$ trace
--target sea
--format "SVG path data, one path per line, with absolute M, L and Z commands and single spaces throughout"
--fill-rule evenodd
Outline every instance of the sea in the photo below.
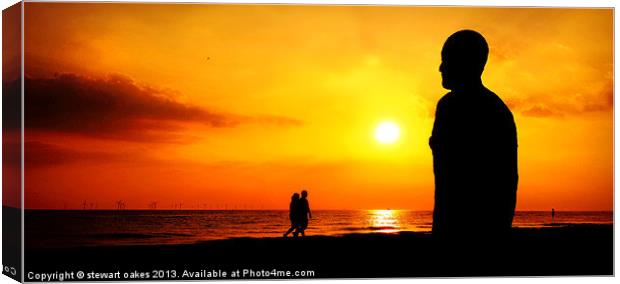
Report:
M 234 238 L 248 238 L 281 237 L 290 226 L 288 211 L 282 210 L 100 210 L 26 210 L 25 219 L 25 240 L 27 248 L 46 248 L 117 245 L 144 245 L 189 244 L 204 241 Z M 396 233 L 404 231 L 430 232 L 432 224 L 432 211 L 384 210 L 318 210 L 313 212 L 306 235 L 341 235 L 355 233 Z M 553 219 L 550 211 L 517 211 L 513 223 L 513 227 L 542 227 L 584 223 L 603 224 L 613 224 L 613 211 L 557 211 Z

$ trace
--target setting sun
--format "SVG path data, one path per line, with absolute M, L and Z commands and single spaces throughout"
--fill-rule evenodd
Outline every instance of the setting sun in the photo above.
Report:
M 400 129 L 398 125 L 392 122 L 383 122 L 379 124 L 375 130 L 375 139 L 379 142 L 383 144 L 391 144 L 398 140 L 400 136 Z

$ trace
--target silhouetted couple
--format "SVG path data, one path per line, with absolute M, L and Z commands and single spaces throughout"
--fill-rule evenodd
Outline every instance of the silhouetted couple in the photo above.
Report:
M 435 199 L 432 230 L 434 236 L 445 237 L 480 236 L 484 237 L 505 236 L 510 232 L 515 209 L 518 178 L 517 165 L 517 139 L 515 123 L 511 112 L 501 99 L 483 85 L 481 78 L 488 57 L 489 49 L 485 38 L 475 31 L 464 30 L 455 33 L 448 38 L 442 49 L 440 69 L 443 87 L 451 91 L 440 99 L 437 105 L 434 125 L 429 143 L 432 150 L 435 180 Z
M 309 203 L 307 199 L 308 193 L 305 189 L 301 193 L 301 198 L 298 193 L 294 193 L 292 197 L 289 209 L 289 215 L 291 226 L 284 235 L 286 238 L 291 232 L 296 237 L 300 234 L 305 237 L 305 231 L 308 226 L 309 220 L 311 217 L 311 213 Z

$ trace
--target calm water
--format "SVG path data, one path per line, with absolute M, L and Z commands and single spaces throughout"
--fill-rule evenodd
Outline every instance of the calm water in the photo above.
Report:
M 26 211 L 26 247 L 58 247 L 92 245 L 166 244 L 189 243 L 206 240 L 224 239 L 236 237 L 279 237 L 289 228 L 288 211 L 171 211 Z M 338 235 L 350 233 L 362 233 L 377 232 L 392 233 L 402 231 L 430 231 L 432 222 L 432 211 L 373 210 L 369 211 L 314 211 L 307 233 L 309 235 Z M 611 224 L 613 220 L 613 212 L 556 212 L 555 223 L 602 223 Z M 513 225 L 517 227 L 538 227 L 547 226 L 552 222 L 550 212 L 535 212 L 517 212 Z

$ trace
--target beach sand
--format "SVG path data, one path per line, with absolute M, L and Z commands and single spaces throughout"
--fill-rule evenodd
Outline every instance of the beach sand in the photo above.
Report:
M 431 277 L 484 276 L 540 276 L 563 275 L 613 275 L 613 225 L 565 224 L 542 228 L 524 228 L 514 229 L 510 239 L 502 242 L 477 236 L 446 242 L 434 239 L 430 233 L 403 232 L 392 234 L 353 234 L 341 236 L 309 236 L 305 238 L 243 238 L 204 242 L 185 245 L 149 245 L 25 250 L 26 272 L 85 271 L 105 272 L 130 271 L 175 270 L 179 281 L 179 275 L 185 271 L 198 272 L 227 271 L 228 275 L 214 278 L 230 279 L 230 271 L 247 269 L 258 270 L 312 270 L 315 274 L 311 278 Z M 271 279 L 275 277 L 247 276 L 244 278 Z M 274 278 L 298 278 L 293 276 Z M 193 279 L 209 279 L 205 277 Z

